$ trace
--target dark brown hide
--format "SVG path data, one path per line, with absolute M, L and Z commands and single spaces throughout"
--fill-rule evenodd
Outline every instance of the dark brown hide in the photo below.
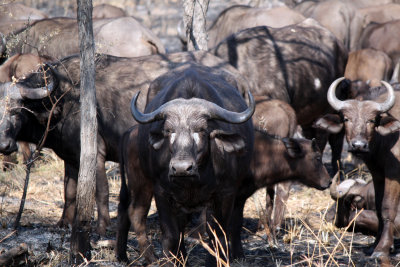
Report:
M 347 51 L 332 33 L 312 19 L 307 19 L 301 23 L 281 28 L 259 27 L 247 29 L 230 36 L 210 51 L 220 57 L 237 68 L 250 83 L 250 87 L 254 95 L 261 95 L 284 101 L 290 104 L 296 113 L 298 123 L 303 129 L 303 134 L 308 138 L 318 137 L 317 141 L 321 151 L 325 147 L 328 137 L 326 133 L 318 134 L 311 126 L 317 118 L 331 110 L 326 100 L 326 93 L 330 84 L 338 77 L 343 75 L 347 58 Z M 337 170 L 337 163 L 340 159 L 343 138 L 342 133 L 338 135 L 330 135 L 329 140 L 332 150 L 332 168 Z M 347 92 L 337 94 L 347 98 Z
M 136 58 L 121 58 L 104 55 L 100 55 L 96 60 L 96 88 L 97 92 L 99 133 L 98 144 L 97 199 L 99 224 L 98 231 L 104 234 L 107 226 L 110 221 L 108 213 L 108 187 L 104 164 L 106 160 L 118 162 L 119 158 L 118 148 L 120 136 L 136 122 L 130 116 L 126 116 L 126 112 L 129 112 L 130 100 L 135 92 L 142 91 L 137 105 L 143 110 L 146 99 L 146 91 L 150 82 L 159 76 L 177 67 L 193 61 L 212 66 L 221 64 L 221 60 L 210 54 L 203 52 L 194 53 L 179 53 L 162 56 L 158 55 Z M 44 146 L 52 149 L 65 163 L 65 206 L 60 224 L 64 225 L 72 223 L 75 208 L 76 180 L 78 176 L 80 146 L 79 107 L 79 56 L 72 56 L 46 66 L 48 82 L 53 82 L 53 90 L 50 97 L 59 98 L 65 94 L 59 101 L 52 118 L 51 129 Z M 16 141 L 25 141 L 37 144 L 42 138 L 44 129 L 48 119 L 51 106 L 46 92 L 45 97 L 41 99 L 22 99 L 14 95 L 10 98 L 9 107 L 25 107 L 21 109 L 14 109 L 12 113 L 7 110 L 1 109 L 1 116 L 6 116 L 0 125 L 0 153 L 10 153 L 16 150 Z M 33 87 L 44 86 L 43 73 L 39 72 L 30 75 L 22 81 L 16 84 L 18 92 L 27 92 L 41 90 Z M 2 84 L 2 93 L 11 84 Z M 235 73 L 235 69 L 227 67 L 231 72 Z

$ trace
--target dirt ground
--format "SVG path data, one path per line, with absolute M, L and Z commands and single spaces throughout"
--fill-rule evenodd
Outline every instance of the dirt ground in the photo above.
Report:
M 374 237 L 345 231 L 337 228 L 322 218 L 333 202 L 329 195 L 329 190 L 320 191 L 299 185 L 293 185 L 288 203 L 284 229 L 280 232 L 276 244 L 268 243 L 268 232 L 262 227 L 258 227 L 259 218 L 265 213 L 265 190 L 260 190 L 247 201 L 245 209 L 245 221 L 242 231 L 242 238 L 246 259 L 240 262 L 230 262 L 230 266 L 379 266 L 378 262 L 368 257 L 364 252 L 374 241 Z M 41 159 L 37 161 L 32 171 L 24 210 L 21 221 L 21 227 L 15 232 L 13 226 L 19 208 L 25 174 L 24 166 L 20 164 L 8 171 L 0 171 L 0 254 L 22 243 L 27 243 L 29 250 L 29 255 L 22 266 L 63 266 L 68 265 L 70 230 L 58 228 L 56 224 L 62 213 L 63 202 L 63 162 L 50 151 L 44 151 Z M 117 165 L 109 163 L 108 179 L 110 186 L 110 207 L 112 223 L 108 230 L 106 238 L 100 238 L 95 233 L 92 237 L 92 262 L 99 266 L 125 266 L 116 261 L 112 245 L 116 235 L 117 209 L 120 182 Z M 188 266 L 204 266 L 206 251 L 198 240 L 188 237 L 185 244 L 188 249 Z M 157 213 L 153 203 L 148 219 L 148 232 L 158 256 L 161 256 L 160 232 Z M 130 266 L 142 266 L 146 263 L 140 258 L 134 233 L 130 231 L 128 245 L 128 257 L 132 261 Z M 395 266 L 400 263 L 400 259 L 395 256 L 396 251 L 390 261 Z M 329 148 L 323 157 L 326 162 L 329 158 Z

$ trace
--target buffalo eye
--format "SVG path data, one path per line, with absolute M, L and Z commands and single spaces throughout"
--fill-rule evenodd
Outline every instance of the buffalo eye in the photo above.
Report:
M 344 122 L 348 122 L 350 120 L 346 117 L 344 117 L 343 120 Z
M 149 138 L 149 140 L 148 140 L 151 146 L 156 150 L 160 149 L 164 141 L 164 137 L 163 134 L 157 133 L 150 133 Z

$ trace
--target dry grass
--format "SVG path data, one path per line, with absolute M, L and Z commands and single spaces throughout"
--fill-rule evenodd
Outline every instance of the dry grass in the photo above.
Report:
M 246 260 L 236 261 L 218 261 L 218 266 L 317 266 L 376 266 L 375 261 L 364 256 L 363 249 L 373 242 L 374 238 L 370 236 L 366 236 L 342 229 L 338 229 L 323 218 L 328 208 L 333 202 L 330 198 L 328 190 L 320 191 L 301 186 L 297 186 L 290 195 L 287 205 L 285 232 L 278 239 L 278 247 L 270 246 L 267 240 L 267 234 L 264 229 L 257 228 L 259 218 L 265 211 L 265 190 L 259 190 L 254 197 L 248 199 L 245 208 L 245 222 L 242 237 L 246 256 Z M 32 170 L 25 208 L 21 222 L 22 228 L 17 235 L 10 227 L 15 219 L 19 206 L 25 172 L 23 165 L 18 164 L 10 171 L 4 172 L 0 170 L 0 221 L 2 229 L 0 233 L 0 249 L 6 250 L 22 241 L 28 243 L 30 247 L 30 260 L 34 265 L 43 266 L 62 266 L 68 262 L 70 230 L 54 227 L 61 215 L 63 203 L 63 162 L 52 153 L 46 149 Z M 186 238 L 188 257 L 184 259 L 169 258 L 171 261 L 180 262 L 184 266 L 203 266 L 207 251 L 219 255 L 229 255 L 229 251 L 223 250 L 220 244 L 210 247 L 203 241 L 190 238 Z M 109 179 L 111 216 L 113 223 L 109 230 L 107 240 L 115 240 L 116 223 L 118 198 L 120 183 L 116 165 L 109 163 L 107 172 Z M 100 266 L 121 266 L 115 260 L 113 246 L 115 241 L 98 240 L 94 235 L 92 242 L 93 247 L 92 256 L 92 261 Z M 155 247 L 157 255 L 161 256 L 160 234 L 154 202 L 148 220 L 149 235 Z M 131 260 L 131 266 L 142 266 L 144 262 L 137 249 L 135 235 L 132 231 L 129 235 L 128 250 L 128 256 Z M 169 261 L 159 261 L 160 267 Z M 398 261 L 394 257 L 392 262 L 395 266 Z
M 374 266 L 374 261 L 365 256 L 362 250 L 374 241 L 373 237 L 358 234 L 338 229 L 324 219 L 324 215 L 332 202 L 327 191 L 319 191 L 303 187 L 298 187 L 291 194 L 287 204 L 285 233 L 278 237 L 278 248 L 268 245 L 267 236 L 264 230 L 257 229 L 257 223 L 265 202 L 265 190 L 258 191 L 256 198 L 249 198 L 245 207 L 245 222 L 242 236 L 246 257 L 246 261 L 219 261 L 218 266 L 358 266 Z M 32 170 L 25 208 L 21 221 L 22 229 L 17 236 L 10 227 L 12 224 L 19 206 L 19 200 L 22 194 L 23 177 L 25 177 L 24 169 L 20 164 L 7 173 L 0 171 L 0 209 L 2 230 L 0 232 L 0 249 L 6 250 L 10 247 L 22 241 L 29 243 L 31 261 L 40 266 L 63 266 L 68 259 L 70 233 L 68 229 L 58 229 L 55 225 L 62 213 L 63 197 L 63 163 L 53 153 L 45 151 Z M 228 255 L 230 251 L 224 251 L 218 243 L 213 249 L 200 240 L 186 238 L 186 245 L 189 256 L 185 259 L 179 259 L 183 266 L 203 266 L 207 251 L 211 251 L 217 255 Z M 114 241 L 103 241 L 94 236 L 92 242 L 93 246 L 92 261 L 101 266 L 121 266 L 115 260 L 113 248 Z M 116 209 L 120 184 L 118 175 L 115 171 L 116 165 L 109 165 L 108 174 L 110 186 L 110 205 L 113 224 L 108 233 L 108 240 L 115 239 L 116 218 L 117 214 Z M 157 255 L 161 257 L 160 232 L 154 206 L 148 220 L 149 235 L 155 247 Z M 140 266 L 145 262 L 140 257 L 135 239 L 135 235 L 132 231 L 129 235 L 128 250 L 128 255 L 132 262 L 130 266 Z M 393 258 L 393 264 L 397 264 L 396 258 Z M 165 261 L 158 263 L 163 266 Z

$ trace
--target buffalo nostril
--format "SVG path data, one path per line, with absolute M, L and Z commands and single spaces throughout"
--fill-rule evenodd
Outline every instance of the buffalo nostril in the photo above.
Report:
M 192 175 L 193 172 L 195 168 L 193 161 L 187 160 L 178 160 L 173 162 L 172 161 L 170 170 L 173 175 L 180 176 L 185 176 Z
M 368 148 L 368 143 L 364 141 L 360 140 L 356 140 L 356 141 L 351 142 L 351 145 L 353 149 L 364 149 L 364 150 Z
M 186 172 L 187 171 L 189 172 L 193 170 L 193 165 L 191 165 L 187 168 Z

